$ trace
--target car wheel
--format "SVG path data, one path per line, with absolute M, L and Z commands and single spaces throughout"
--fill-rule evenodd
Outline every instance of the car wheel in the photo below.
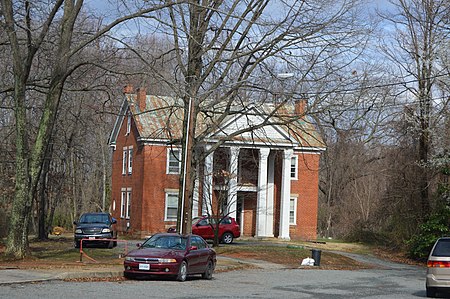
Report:
M 187 264 L 184 260 L 180 265 L 179 270 L 177 277 L 177 280 L 181 282 L 185 281 L 187 277 Z
M 431 298 L 435 298 L 436 296 L 436 289 L 431 287 L 426 287 L 426 296 Z
M 223 234 L 222 238 L 222 242 L 226 244 L 231 244 L 233 241 L 233 235 L 231 233 L 227 232 Z
M 124 272 L 123 274 L 125 278 L 130 279 L 134 279 L 135 277 L 135 275 L 131 273 Z
M 110 241 L 107 246 L 109 248 L 107 249 L 112 249 L 114 246 L 114 242 L 112 241 Z
M 74 246 L 75 248 L 79 248 L 80 246 L 80 242 L 76 241 L 74 241 Z
M 212 278 L 213 272 L 214 268 L 213 270 L 213 264 L 211 260 L 209 260 L 204 273 L 202 273 L 202 278 L 204 279 L 211 280 Z
M 114 241 L 113 243 L 113 247 L 117 247 L 117 241 Z

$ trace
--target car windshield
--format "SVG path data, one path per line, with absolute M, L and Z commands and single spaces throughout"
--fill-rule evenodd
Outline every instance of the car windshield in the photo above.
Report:
M 79 222 L 82 223 L 109 223 L 109 219 L 108 215 L 104 214 L 86 214 L 82 215 Z
M 162 235 L 155 235 L 145 241 L 141 246 L 143 248 L 156 248 L 169 249 L 184 250 L 186 249 L 187 239 L 186 237 L 177 236 L 177 235 L 172 236 Z
M 433 256 L 442 257 L 450 257 L 450 239 L 440 239 L 437 243 L 434 249 L 432 254 Z

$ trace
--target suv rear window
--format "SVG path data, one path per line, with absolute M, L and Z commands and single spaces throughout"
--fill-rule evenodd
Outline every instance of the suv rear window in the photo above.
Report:
M 450 256 L 450 239 L 439 239 L 433 251 L 432 256 L 443 257 Z

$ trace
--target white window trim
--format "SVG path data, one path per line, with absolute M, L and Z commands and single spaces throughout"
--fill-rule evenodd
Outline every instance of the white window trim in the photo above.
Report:
M 126 204 L 126 210 L 125 217 L 126 219 L 130 219 L 131 202 L 132 193 L 131 188 L 127 188 L 126 195 L 127 193 Z
M 297 197 L 295 197 L 291 196 L 290 199 L 290 203 L 291 205 L 291 201 L 294 200 L 294 220 L 295 221 L 291 222 L 291 207 L 290 205 L 289 212 L 289 224 L 292 225 L 296 225 L 297 215 Z
M 133 146 L 129 146 L 128 149 L 128 168 L 127 166 L 128 170 L 128 174 L 132 174 L 132 170 L 133 154 Z
M 122 150 L 123 155 L 122 160 L 122 175 L 126 175 L 127 173 L 128 150 L 127 147 L 123 147 L 123 152 Z
M 293 155 L 291 158 L 290 171 L 291 180 L 298 180 L 298 170 L 299 172 L 298 165 L 298 157 L 297 155 Z M 296 176 L 292 177 L 292 160 L 296 161 L 295 162 L 295 175 Z
M 128 136 L 130 134 L 131 130 L 131 115 L 129 112 L 127 115 L 127 123 L 126 134 L 124 135 Z
M 169 148 L 167 149 L 166 162 L 166 174 L 180 174 L 181 170 L 181 161 L 182 153 L 180 148 Z M 180 161 L 178 161 L 178 172 L 171 172 L 170 169 L 170 161 L 171 151 L 178 151 L 180 154 Z
M 168 219 L 167 215 L 168 205 L 168 199 L 169 195 L 175 195 L 178 199 L 178 192 L 166 192 L 165 195 L 165 202 L 164 217 L 164 221 L 175 221 L 178 219 Z M 178 211 L 178 205 L 177 207 L 177 213 Z
M 124 218 L 125 217 L 125 213 L 126 205 L 125 206 L 126 200 L 126 188 L 122 188 L 121 191 L 121 196 L 120 213 L 120 218 Z

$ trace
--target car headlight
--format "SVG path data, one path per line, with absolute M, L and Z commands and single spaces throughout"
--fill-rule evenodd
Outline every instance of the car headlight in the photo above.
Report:
M 103 228 L 102 231 L 102 233 L 109 233 L 112 231 L 108 228 Z
M 159 258 L 158 261 L 160 263 L 175 263 L 177 262 L 176 259 L 169 259 Z
M 80 234 L 82 233 L 82 230 L 81 229 L 77 229 L 76 228 L 75 233 Z
M 133 262 L 136 260 L 132 257 L 127 257 L 129 256 L 125 257 L 125 261 L 128 261 Z

